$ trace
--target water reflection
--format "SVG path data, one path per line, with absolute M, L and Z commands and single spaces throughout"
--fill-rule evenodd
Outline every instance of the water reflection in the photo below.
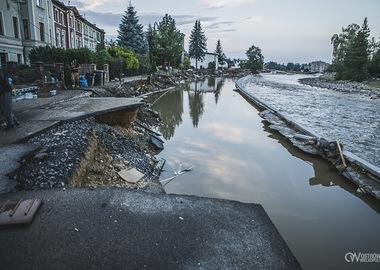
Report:
M 167 93 L 155 103 L 155 108 L 160 108 L 159 112 L 162 118 L 162 122 L 159 128 L 160 132 L 167 141 L 174 136 L 175 132 L 175 128 L 179 126 L 182 122 L 183 108 L 183 92 L 181 88 L 177 88 L 172 90 Z
M 165 149 L 159 155 L 167 160 L 161 179 L 173 176 L 173 170 L 177 169 L 179 162 L 183 162 L 183 169 L 196 164 L 193 171 L 182 175 L 164 187 L 167 193 L 185 194 L 236 200 L 248 203 L 261 203 L 284 239 L 290 247 L 304 269 L 346 269 L 344 254 L 351 251 L 374 252 L 380 249 L 380 243 L 377 239 L 380 235 L 380 227 L 379 202 L 368 195 L 356 192 L 356 187 L 343 177 L 326 161 L 304 153 L 294 147 L 285 139 L 264 124 L 257 111 L 239 95 L 232 91 L 235 83 L 231 80 L 220 81 L 215 79 L 215 92 L 203 92 L 198 90 L 204 86 L 194 84 L 173 90 L 156 102 L 153 108 L 163 114 L 167 114 L 160 129 L 166 136 Z M 214 95 L 218 90 L 218 82 L 220 86 L 217 103 Z M 177 109 L 168 112 L 172 107 Z M 166 133 L 162 129 L 170 129 Z
M 204 94 L 198 91 L 192 92 L 189 91 L 188 94 L 189 106 L 189 110 L 190 116 L 192 120 L 193 127 L 198 127 L 200 117 L 201 117 L 204 112 L 204 107 L 203 96 Z
M 350 182 L 345 178 L 342 175 L 338 174 L 336 169 L 333 165 L 322 159 L 318 157 L 305 153 L 293 146 L 291 142 L 278 133 L 279 132 L 270 128 L 267 122 L 263 121 L 263 129 L 272 135 L 268 136 L 276 140 L 293 156 L 303 160 L 312 166 L 314 171 L 314 177 L 309 179 L 309 185 L 314 186 L 333 187 L 338 186 L 344 190 L 350 193 L 364 202 L 380 215 L 380 205 L 379 201 L 368 194 L 364 194 L 357 191 L 357 186 Z

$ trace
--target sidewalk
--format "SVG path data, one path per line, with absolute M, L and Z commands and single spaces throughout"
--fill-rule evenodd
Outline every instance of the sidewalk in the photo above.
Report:
M 41 191 L 21 192 L 3 197 L 2 199 L 43 198 L 43 206 L 30 226 L 0 230 L 0 253 L 2 268 L 9 269 L 166 269 L 300 269 L 300 266 L 261 206 L 256 204 L 248 204 L 232 201 L 176 195 L 161 195 L 116 188 L 102 188 L 94 190 L 82 189 L 58 189 Z

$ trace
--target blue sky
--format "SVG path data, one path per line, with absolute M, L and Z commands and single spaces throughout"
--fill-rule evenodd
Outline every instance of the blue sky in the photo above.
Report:
M 224 51 L 229 58 L 245 58 L 245 51 L 252 45 L 260 47 L 266 61 L 275 61 L 280 63 L 295 62 L 303 63 L 320 60 L 331 62 L 332 47 L 329 40 L 333 34 L 341 32 L 341 28 L 353 23 L 361 24 L 367 16 L 372 35 L 378 42 L 380 35 L 380 0 L 316 0 L 312 1 L 302 0 L 182 0 L 132 0 L 132 4 L 137 11 L 141 24 L 147 27 L 149 23 L 159 22 L 166 13 L 172 16 L 177 22 L 177 28 L 186 35 L 185 42 L 185 49 L 188 49 L 188 38 L 193 27 L 195 20 L 200 20 L 203 29 L 208 39 L 207 44 L 208 51 L 214 51 L 218 39 L 220 39 Z M 106 31 L 106 39 L 116 39 L 118 26 L 130 0 L 71 0 L 69 5 L 75 5 L 81 14 L 87 19 Z M 60 0 L 67 4 L 69 0 Z

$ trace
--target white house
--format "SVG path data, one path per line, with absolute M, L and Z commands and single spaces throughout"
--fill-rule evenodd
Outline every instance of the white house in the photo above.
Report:
M 205 59 L 202 61 L 198 61 L 198 69 L 203 69 L 201 68 L 207 69 L 210 62 L 215 62 L 215 69 L 218 69 L 218 55 L 214 53 L 205 52 Z M 196 61 L 195 59 L 191 59 L 191 66 L 196 67 Z

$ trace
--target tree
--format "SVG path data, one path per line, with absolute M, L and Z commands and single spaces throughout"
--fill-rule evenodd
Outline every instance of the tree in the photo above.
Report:
M 349 42 L 346 51 L 345 57 L 343 61 L 343 65 L 342 78 L 348 80 L 362 81 L 369 76 L 368 68 L 369 58 L 369 39 L 370 31 L 368 27 L 367 18 L 365 18 L 362 26 L 353 38 Z
M 183 45 L 184 35 L 176 28 L 176 24 L 174 19 L 170 15 L 166 14 L 158 25 L 157 27 L 158 31 L 157 39 L 158 45 L 158 49 L 157 56 L 158 58 L 157 63 L 163 64 L 167 63 L 172 66 L 178 66 L 180 63 L 183 50 Z
M 198 61 L 201 61 L 205 59 L 206 46 L 206 42 L 207 40 L 203 31 L 202 30 L 201 24 L 199 20 L 197 20 L 192 31 L 190 36 L 189 47 L 189 57 L 196 60 L 196 70 L 198 67 Z
M 217 42 L 215 53 L 218 55 L 218 63 L 222 65 L 223 64 L 224 64 L 227 58 L 222 49 L 221 43 L 219 39 Z
M 257 73 L 257 71 L 262 69 L 264 61 L 264 58 L 262 54 L 261 55 L 261 50 L 260 48 L 253 45 L 246 51 L 246 54 L 248 58 L 248 60 L 244 66 L 249 69 L 254 73 Z
M 139 54 L 143 54 L 148 52 L 148 44 L 144 37 L 143 30 L 143 25 L 139 24 L 139 20 L 136 15 L 137 13 L 134 8 L 130 3 L 119 25 L 118 35 L 117 42 L 119 46 L 122 46 L 134 52 Z
M 367 18 L 365 18 L 361 28 L 358 24 L 351 24 L 346 28 L 342 28 L 342 33 L 333 35 L 331 39 L 331 42 L 333 46 L 333 70 L 336 71 L 336 79 L 340 79 L 361 81 L 368 77 L 368 67 L 370 51 L 370 44 L 369 40 L 370 30 L 369 30 Z

